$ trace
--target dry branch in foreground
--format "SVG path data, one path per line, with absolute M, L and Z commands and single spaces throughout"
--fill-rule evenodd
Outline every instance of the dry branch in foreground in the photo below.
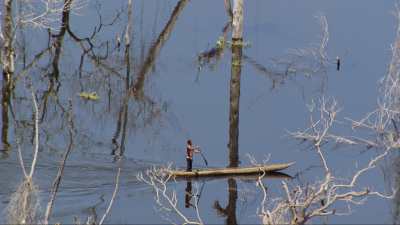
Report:
M 7 206 L 6 211 L 7 223 L 12 224 L 34 224 L 38 222 L 39 211 L 40 205 L 37 185 L 33 181 L 33 177 L 37 161 L 38 154 L 39 150 L 39 141 L 38 114 L 39 112 L 35 94 L 33 90 L 31 90 L 32 95 L 34 118 L 34 146 L 33 157 L 29 173 L 25 170 L 25 166 L 24 164 L 20 147 L 18 145 L 18 151 L 19 159 L 24 176 L 23 182 L 19 185 L 16 192 L 12 194 L 9 204 Z
M 286 196 L 278 199 L 269 204 L 266 201 L 266 189 L 260 178 L 257 183 L 261 190 L 264 196 L 260 209 L 260 214 L 263 224 L 293 224 L 300 225 L 309 222 L 313 218 L 331 215 L 348 215 L 352 214 L 351 205 L 361 205 L 368 197 L 375 196 L 390 199 L 394 197 L 396 190 L 389 194 L 385 194 L 373 190 L 373 188 L 366 186 L 361 186 L 358 181 L 370 171 L 376 168 L 379 163 L 391 152 L 392 148 L 386 148 L 374 157 L 363 167 L 355 171 L 352 176 L 347 180 L 340 179 L 334 175 L 333 169 L 326 158 L 322 144 L 331 141 L 342 143 L 342 140 L 348 140 L 344 143 L 353 144 L 353 141 L 346 138 L 330 134 L 330 130 L 335 123 L 338 111 L 336 101 L 333 99 L 327 101 L 323 98 L 320 102 L 319 114 L 319 118 L 315 120 L 311 115 L 311 126 L 307 130 L 290 133 L 296 138 L 311 141 L 316 153 L 319 157 L 324 169 L 324 175 L 322 179 L 314 183 L 303 186 L 299 185 L 289 185 L 286 181 L 282 181 L 282 187 Z M 346 209 L 341 208 L 341 202 L 348 206 Z
M 153 188 L 155 195 L 155 199 L 160 211 L 165 213 L 164 218 L 170 222 L 176 225 L 176 222 L 172 221 L 171 216 L 167 213 L 177 215 L 182 222 L 179 223 L 184 224 L 192 224 L 197 225 L 204 224 L 202 221 L 197 203 L 198 193 L 193 194 L 194 200 L 194 207 L 196 210 L 197 219 L 190 219 L 182 213 L 178 205 L 178 201 L 176 191 L 170 191 L 167 186 L 168 182 L 172 181 L 173 176 L 168 173 L 170 168 L 154 168 L 148 169 L 144 174 L 140 172 L 137 176 L 138 180 L 143 182 Z

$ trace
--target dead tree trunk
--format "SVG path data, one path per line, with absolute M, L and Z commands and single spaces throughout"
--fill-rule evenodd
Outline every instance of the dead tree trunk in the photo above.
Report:
M 2 89 L 2 99 L 1 103 L 2 107 L 2 124 L 1 135 L 4 151 L 9 149 L 8 135 L 9 125 L 9 105 L 12 87 L 12 78 L 14 71 L 14 60 L 13 39 L 14 33 L 13 29 L 12 10 L 13 0 L 4 0 L 3 5 L 3 19 L 2 23 L 3 31 L 2 35 L 3 39 L 3 48 L 1 51 L 1 58 L 3 74 Z
M 8 140 L 9 124 L 9 105 L 11 94 L 12 87 L 11 86 L 11 82 L 7 82 L 7 81 L 3 79 L 2 96 L 1 104 L 2 110 L 2 123 L 1 132 L 2 150 L 7 151 L 10 149 L 10 145 Z
M 228 143 L 229 151 L 229 167 L 237 167 L 239 163 L 239 119 L 240 87 L 241 69 L 242 47 L 238 45 L 233 45 L 232 48 L 231 76 L 230 85 L 230 108 L 229 113 L 230 111 L 229 118 L 229 145 Z
M 232 39 L 235 40 L 241 40 L 243 35 L 243 0 L 234 0 L 233 9 L 232 33 Z
M 232 38 L 232 50 L 231 69 L 230 92 L 230 104 L 229 127 L 229 167 L 237 167 L 239 163 L 239 111 L 240 89 L 241 66 L 242 56 L 242 49 L 243 11 L 243 0 L 235 0 L 234 2 Z
M 14 31 L 13 33 L 12 9 L 12 5 L 13 1 L 11 0 L 4 0 L 3 25 L 3 33 L 4 43 L 2 53 L 2 61 L 3 77 L 4 81 L 10 81 L 12 76 L 14 72 L 14 61 L 13 40 Z

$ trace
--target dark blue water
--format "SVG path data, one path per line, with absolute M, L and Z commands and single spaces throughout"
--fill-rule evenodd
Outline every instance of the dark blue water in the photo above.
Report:
M 102 215 L 112 194 L 117 165 L 122 167 L 120 189 L 107 223 L 166 223 L 163 212 L 157 211 L 152 188 L 136 180 L 136 174 L 144 171 L 154 165 L 160 166 L 170 163 L 177 167 L 185 167 L 184 147 L 186 139 L 190 138 L 202 149 L 211 167 L 224 167 L 228 165 L 229 89 L 231 54 L 228 47 L 212 69 L 206 66 L 198 73 L 197 55 L 215 45 L 228 18 L 222 1 L 204 1 L 194 0 L 187 3 L 155 61 L 154 68 L 147 74 L 144 88 L 145 100 L 139 101 L 132 98 L 128 101 L 126 139 L 124 157 L 120 163 L 114 163 L 111 154 L 113 147 L 112 140 L 126 91 L 124 77 L 123 50 L 111 52 L 105 63 L 121 73 L 117 75 L 88 59 L 84 62 L 82 75 L 79 79 L 79 61 L 82 47 L 66 34 L 60 64 L 60 86 L 57 98 L 49 97 L 46 116 L 40 126 L 41 148 L 39 163 L 35 180 L 39 185 L 44 208 L 59 159 L 68 144 L 68 132 L 65 124 L 66 116 L 61 106 L 67 108 L 69 99 L 72 103 L 75 128 L 74 149 L 66 164 L 65 174 L 55 206 L 52 222 L 70 223 L 76 215 L 83 220 L 95 207 L 97 214 Z M 316 15 L 325 15 L 329 25 L 329 41 L 327 52 L 331 63 L 326 72 L 306 76 L 300 73 L 288 77 L 273 89 L 273 79 L 258 71 L 249 60 L 243 62 L 241 79 L 239 152 L 241 165 L 250 165 L 245 154 L 250 154 L 261 161 L 270 155 L 270 163 L 297 162 L 285 172 L 293 175 L 311 166 L 320 164 L 317 154 L 289 136 L 287 131 L 304 130 L 309 124 L 307 104 L 322 96 L 335 97 L 342 109 L 337 118 L 344 123 L 335 124 L 334 132 L 356 135 L 345 118 L 360 119 L 377 106 L 378 82 L 385 74 L 390 58 L 390 47 L 395 35 L 394 1 L 245 1 L 244 26 L 244 39 L 251 45 L 243 50 L 245 55 L 267 68 L 272 68 L 273 60 L 286 58 L 291 49 L 311 47 L 319 43 L 321 32 Z M 137 71 L 151 46 L 169 19 L 177 1 L 133 1 L 133 45 L 131 49 L 133 75 Z M 363 206 L 353 206 L 353 215 L 329 218 L 330 223 L 391 223 L 392 202 L 371 197 Z M 204 223 L 225 223 L 226 218 L 219 216 L 213 206 L 217 199 L 223 207 L 229 202 L 228 182 L 225 178 L 205 182 L 199 203 L 200 212 Z M 355 169 L 357 161 L 362 166 L 375 152 L 360 153 L 363 147 L 327 146 L 328 162 L 338 178 L 348 178 Z M 253 181 L 237 180 L 236 218 L 239 224 L 262 223 L 256 212 L 262 198 Z M 124 32 L 126 23 L 126 1 L 98 1 L 103 19 L 110 22 L 118 10 L 124 10 L 113 26 L 106 26 L 96 38 L 97 43 L 108 40 L 111 46 L 115 44 L 116 37 Z M 12 192 L 22 178 L 14 148 L 11 154 L 0 161 L 0 208 L 4 209 Z M 87 7 L 71 15 L 71 29 L 82 37 L 89 35 L 98 22 L 95 8 L 96 2 L 90 2 Z M 17 117 L 29 120 L 31 116 L 29 93 L 22 82 L 17 83 L 16 96 L 27 99 L 14 102 Z M 46 46 L 46 31 L 26 29 L 29 58 Z M 39 65 L 29 72 L 40 96 L 48 89 L 49 82 Z M 194 210 L 184 208 L 185 182 L 170 183 L 170 190 L 177 191 L 179 206 L 185 215 L 196 217 Z M 381 171 L 377 170 L 363 177 L 361 184 L 381 190 L 385 189 Z M 283 197 L 280 179 L 265 179 L 272 199 Z M 321 175 L 322 168 L 318 167 L 303 175 L 306 182 L 315 183 Z M 97 101 L 84 101 L 77 95 L 82 91 L 96 91 L 101 98 Z M 343 60 L 340 72 L 335 70 L 334 60 L 337 55 Z M 194 167 L 204 167 L 202 159 L 196 155 Z M 24 147 L 24 154 L 28 159 L 31 151 L 28 143 Z M 49 56 L 45 56 L 40 63 L 45 66 Z M 200 181 L 192 183 L 194 187 L 203 185 Z M 15 137 L 10 130 L 10 138 Z M 28 129 L 24 134 L 31 135 Z M 38 102 L 43 106 L 44 100 Z

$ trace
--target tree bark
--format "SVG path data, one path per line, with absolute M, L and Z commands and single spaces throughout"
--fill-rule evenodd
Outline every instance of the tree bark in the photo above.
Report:
M 231 74 L 230 87 L 230 108 L 229 113 L 230 111 L 229 118 L 229 145 L 228 143 L 229 151 L 229 167 L 237 167 L 239 163 L 239 117 L 240 89 L 241 69 L 242 47 L 238 45 L 233 45 L 232 48 Z
M 243 35 L 243 0 L 234 0 L 233 12 L 233 16 L 232 27 L 233 27 L 232 34 L 232 39 L 235 40 L 241 40 Z
M 2 26 L 3 28 L 2 33 L 3 39 L 3 48 L 1 51 L 1 58 L 3 74 L 2 89 L 2 98 L 1 102 L 2 108 L 2 122 L 1 137 L 3 145 L 3 150 L 8 150 L 10 146 L 8 141 L 9 119 L 9 105 L 12 87 L 11 79 L 13 75 L 14 71 L 14 61 L 13 38 L 14 33 L 13 29 L 12 8 L 13 2 L 12 0 L 4 0 L 3 4 L 3 17 Z
M 12 7 L 13 1 L 11 0 L 4 0 L 3 25 L 3 30 L 4 44 L 2 52 L 2 58 L 3 66 L 2 64 L 3 74 L 3 80 L 9 82 L 14 72 L 14 61 L 13 40 L 13 34 L 14 34 L 13 30 L 12 11 Z
M 232 25 L 232 49 L 231 70 L 230 93 L 230 104 L 229 127 L 229 167 L 237 167 L 239 163 L 239 111 L 240 89 L 241 66 L 242 56 L 242 50 L 243 20 L 243 0 L 234 0 L 233 18 Z

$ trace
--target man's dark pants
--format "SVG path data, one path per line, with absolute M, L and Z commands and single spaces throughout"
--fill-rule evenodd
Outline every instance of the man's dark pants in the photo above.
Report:
M 187 167 L 186 171 L 192 171 L 192 159 L 188 158 L 186 158 L 187 162 Z

